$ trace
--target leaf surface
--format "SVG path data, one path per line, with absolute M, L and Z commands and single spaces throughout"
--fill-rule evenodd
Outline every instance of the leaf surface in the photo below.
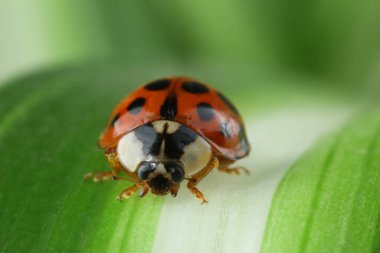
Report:
M 288 172 L 280 184 L 274 197 L 262 247 L 262 252 L 380 252 L 380 230 L 380 109 L 374 109 L 349 124 L 339 132 L 330 136 L 303 156 Z

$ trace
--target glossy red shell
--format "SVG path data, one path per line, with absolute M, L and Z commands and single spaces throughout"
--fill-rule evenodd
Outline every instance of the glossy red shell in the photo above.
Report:
M 124 99 L 113 111 L 106 128 L 103 132 L 99 140 L 99 147 L 106 148 L 116 143 L 125 134 L 142 125 L 152 121 L 164 119 L 178 122 L 183 124 L 192 129 L 210 143 L 218 155 L 231 160 L 235 160 L 248 155 L 250 148 L 246 136 L 243 121 L 236 109 L 231 102 L 215 89 L 208 85 L 189 78 L 180 77 L 163 79 L 150 83 L 138 89 Z M 156 84 L 161 84 L 161 88 L 157 85 L 156 89 L 148 89 L 149 85 Z M 184 89 L 190 87 L 199 89 Z

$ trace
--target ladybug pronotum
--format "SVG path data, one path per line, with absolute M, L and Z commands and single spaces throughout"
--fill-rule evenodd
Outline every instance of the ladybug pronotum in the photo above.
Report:
M 96 181 L 112 178 L 133 181 L 134 185 L 126 189 L 119 195 L 117 199 L 127 198 L 140 188 L 140 197 L 144 196 L 150 191 L 157 195 L 165 195 L 169 193 L 175 198 L 182 181 L 187 180 L 187 187 L 202 203 L 207 202 L 203 195 L 195 186 L 214 168 L 224 172 L 238 174 L 242 171 L 249 173 L 246 169 L 239 167 L 230 167 L 233 162 L 248 155 L 250 149 L 247 139 L 242 119 L 234 105 L 222 94 L 210 86 L 189 78 L 181 77 L 174 77 L 157 80 L 147 84 L 138 89 L 124 99 L 113 111 L 106 127 L 99 139 L 99 145 L 103 150 L 113 171 L 107 172 L 88 173 L 84 178 L 92 178 Z M 120 172 L 124 172 L 129 178 L 121 178 L 117 176 Z

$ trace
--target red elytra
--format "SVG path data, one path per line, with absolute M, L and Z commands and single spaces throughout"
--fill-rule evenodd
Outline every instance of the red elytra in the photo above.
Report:
M 214 152 L 220 157 L 231 160 L 236 160 L 248 155 L 250 149 L 245 132 L 243 121 L 235 107 L 228 99 L 215 89 L 210 86 L 190 78 L 182 77 L 174 77 L 157 80 L 147 84 L 139 88 L 119 103 L 113 111 L 106 127 L 99 139 L 99 146 L 104 149 L 114 145 L 124 135 L 140 126 L 153 121 L 162 119 L 175 121 L 187 126 L 205 139 L 214 148 Z

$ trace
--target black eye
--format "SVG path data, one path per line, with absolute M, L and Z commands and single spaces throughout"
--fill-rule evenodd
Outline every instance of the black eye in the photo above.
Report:
M 138 170 L 138 176 L 140 180 L 146 180 L 151 172 L 155 170 L 157 166 L 157 164 L 153 162 L 142 162 Z
M 168 173 L 171 174 L 172 179 L 176 182 L 178 182 L 178 183 L 182 181 L 184 177 L 184 173 L 185 174 L 183 169 L 179 164 L 175 163 L 165 163 L 165 168 Z

